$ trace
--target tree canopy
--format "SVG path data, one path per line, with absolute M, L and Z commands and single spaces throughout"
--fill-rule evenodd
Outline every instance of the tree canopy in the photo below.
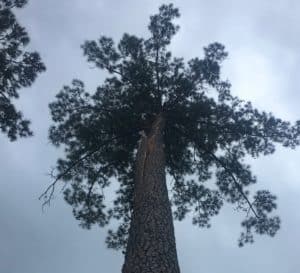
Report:
M 229 82 L 221 78 L 221 67 L 228 54 L 222 44 L 216 42 L 204 47 L 203 57 L 186 61 L 182 58 L 174 57 L 168 48 L 172 38 L 180 28 L 173 21 L 179 17 L 179 10 L 171 4 L 161 6 L 158 13 L 150 17 L 148 28 L 150 34 L 148 38 L 141 38 L 125 33 L 116 46 L 112 39 L 104 36 L 95 41 L 87 41 L 81 46 L 87 61 L 110 74 L 94 93 L 86 89 L 84 83 L 78 79 L 73 80 L 72 85 L 64 86 L 50 105 L 53 122 L 49 132 L 49 138 L 55 146 L 63 145 L 66 157 L 58 159 L 57 166 L 53 173 L 54 181 L 41 196 L 46 203 L 50 202 L 56 183 L 61 180 L 65 181 L 64 188 L 64 198 L 73 208 L 74 217 L 79 220 L 82 227 L 89 228 L 95 223 L 102 227 L 107 225 L 113 220 L 117 220 L 119 224 L 117 230 L 108 230 L 107 245 L 112 248 L 121 248 L 126 244 L 129 224 L 131 215 L 135 156 L 141 132 L 147 133 L 153 121 L 158 114 L 163 114 L 166 121 L 164 136 L 167 172 L 172 205 L 175 219 L 183 220 L 188 213 L 192 214 L 193 224 L 203 227 L 209 227 L 211 217 L 217 215 L 225 202 L 229 202 L 246 211 L 242 225 L 243 229 L 239 242 L 240 246 L 253 241 L 253 233 L 264 234 L 274 236 L 280 226 L 280 218 L 272 214 L 276 206 L 276 197 L 267 190 L 260 190 L 255 193 L 250 193 L 249 186 L 258 181 L 245 161 L 246 156 L 255 157 L 271 154 L 275 151 L 277 144 L 292 148 L 299 146 L 300 121 L 293 125 L 276 117 L 271 113 L 262 112 L 253 107 L 250 102 L 244 101 L 231 94 Z M 104 190 L 112 184 L 112 178 L 116 179 L 118 187 L 114 202 L 106 202 Z
M 30 121 L 23 118 L 23 114 L 15 108 L 13 100 L 19 98 L 19 90 L 22 88 L 31 86 L 39 73 L 45 71 L 45 67 L 38 53 L 25 51 L 25 47 L 29 44 L 30 39 L 24 27 L 19 24 L 13 11 L 14 8 L 22 8 L 27 2 L 27 0 L 0 0 L 0 130 L 7 135 L 10 140 L 13 141 L 20 137 L 24 137 L 32 135 L 32 132 L 29 127 Z

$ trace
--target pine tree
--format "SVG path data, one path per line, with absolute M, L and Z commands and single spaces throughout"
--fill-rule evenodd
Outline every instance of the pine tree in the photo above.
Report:
M 261 112 L 254 108 L 250 102 L 246 102 L 232 95 L 230 91 L 230 83 L 221 79 L 221 64 L 228 55 L 221 43 L 213 43 L 204 48 L 204 57 L 191 59 L 187 63 L 181 58 L 173 57 L 168 48 L 172 38 L 180 28 L 172 22 L 179 16 L 179 10 L 171 4 L 160 6 L 158 14 L 151 16 L 149 26 L 150 36 L 147 40 L 125 33 L 116 48 L 112 39 L 102 36 L 98 41 L 86 41 L 82 47 L 87 60 L 97 67 L 110 73 L 102 85 L 93 93 L 86 91 L 84 83 L 76 78 L 70 86 L 64 86 L 50 106 L 53 122 L 49 132 L 51 142 L 56 146 L 64 145 L 65 158 L 58 160 L 53 182 L 41 196 L 46 204 L 50 202 L 57 182 L 61 180 L 65 182 L 64 198 L 73 208 L 74 215 L 84 229 L 96 224 L 102 227 L 117 219 L 119 226 L 116 230 L 109 230 L 106 242 L 109 248 L 122 249 L 126 252 L 122 273 L 165 272 L 179 272 L 175 243 L 171 205 L 173 209 L 173 218 L 183 220 L 187 214 L 192 213 L 193 224 L 203 227 L 210 227 L 210 218 L 218 214 L 225 201 L 231 203 L 245 211 L 245 219 L 242 223 L 243 230 L 239 242 L 240 246 L 254 241 L 253 233 L 274 236 L 280 226 L 280 218 L 272 214 L 276 206 L 276 197 L 267 190 L 261 190 L 251 194 L 247 187 L 257 182 L 249 167 L 244 161 L 246 156 L 256 157 L 274 153 L 277 143 L 292 149 L 299 145 L 300 121 L 293 125 L 274 117 L 271 113 Z M 118 188 L 112 207 L 106 202 L 104 190 L 112 184 L 112 177 L 117 181 Z M 168 176 L 169 200 L 166 180 Z
M 17 20 L 13 11 L 14 8 L 22 8 L 27 2 L 27 0 L 0 0 L 0 130 L 7 135 L 10 140 L 13 141 L 20 137 L 26 137 L 32 135 L 32 132 L 29 127 L 30 123 L 29 120 L 23 118 L 23 114 L 15 108 L 13 100 L 19 97 L 19 90 L 22 88 L 31 86 L 39 73 L 44 71 L 45 67 L 40 58 L 39 53 L 25 51 L 25 48 L 28 44 L 30 40 L 25 28 L 20 25 Z

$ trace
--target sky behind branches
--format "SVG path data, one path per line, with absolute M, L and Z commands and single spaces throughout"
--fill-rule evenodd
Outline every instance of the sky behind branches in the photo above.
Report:
M 32 128 L 35 133 L 34 137 L 11 143 L 0 134 L 0 220 L 0 273 L 46 273 L 119 272 L 123 261 L 122 253 L 106 249 L 104 242 L 106 229 L 95 228 L 90 231 L 82 230 L 72 215 L 71 208 L 64 201 L 58 187 L 52 205 L 43 211 L 37 198 L 51 181 L 47 174 L 61 153 L 50 144 L 47 137 L 50 120 L 48 105 L 64 84 L 68 85 L 74 77 L 83 80 L 91 92 L 104 79 L 105 73 L 93 68 L 85 61 L 80 46 L 86 39 L 96 39 L 101 35 L 112 36 L 117 42 L 124 32 L 146 37 L 149 15 L 155 13 L 163 1 L 151 0 L 30 0 L 28 5 L 17 13 L 19 20 L 27 29 L 31 38 L 30 47 L 39 51 L 48 71 L 40 75 L 32 87 L 20 91 L 21 99 L 16 103 L 32 121 Z M 300 119 L 300 50 L 300 2 L 287 0 L 219 1 L 190 0 L 186 1 L 172 1 L 180 9 L 181 17 L 178 21 L 181 27 L 171 46 L 174 56 L 189 59 L 203 54 L 202 47 L 216 41 L 224 43 L 230 55 L 223 65 L 223 76 L 231 81 L 233 94 L 250 101 L 259 109 L 273 112 L 276 116 L 293 121 Z M 278 212 L 282 220 L 282 228 L 274 239 L 256 236 L 256 243 L 240 249 L 237 245 L 242 215 L 230 206 L 225 206 L 220 215 L 214 218 L 210 229 L 200 229 L 192 225 L 190 219 L 175 224 L 177 247 L 181 272 L 246 273 L 299 273 L 300 235 L 299 231 L 300 221 L 300 182 L 299 176 L 300 148 L 295 151 L 279 148 L 274 155 L 249 160 L 258 179 L 257 187 L 269 189 L 278 196 Z

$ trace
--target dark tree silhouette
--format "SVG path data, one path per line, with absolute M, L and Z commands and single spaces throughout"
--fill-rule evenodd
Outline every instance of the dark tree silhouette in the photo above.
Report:
M 33 135 L 29 127 L 30 121 L 24 119 L 22 113 L 15 108 L 13 100 L 19 97 L 18 89 L 31 86 L 39 73 L 45 70 L 45 66 L 41 61 L 39 54 L 36 52 L 27 52 L 25 49 L 29 42 L 29 37 L 24 27 L 20 26 L 13 12 L 13 8 L 22 8 L 27 2 L 27 0 L 0 0 L 0 130 L 7 135 L 12 142 L 18 138 Z
M 161 5 L 158 14 L 151 16 L 149 26 L 150 36 L 147 40 L 125 33 L 116 48 L 112 39 L 103 36 L 98 41 L 86 41 L 82 47 L 88 61 L 111 74 L 93 95 L 85 90 L 84 82 L 75 79 L 70 86 L 63 87 L 50 107 L 54 124 L 50 129 L 50 139 L 53 145 L 65 147 L 65 158 L 58 160 L 57 169 L 53 171 L 54 181 L 42 195 L 45 204 L 50 203 L 57 181 L 65 181 L 64 198 L 73 208 L 74 217 L 79 220 L 82 227 L 89 228 L 94 224 L 104 227 L 116 219 L 120 225 L 116 230 L 109 230 L 106 242 L 109 248 L 125 249 L 125 261 L 122 272 L 179 272 L 176 250 L 171 209 L 172 204 L 174 218 L 182 221 L 189 212 L 193 214 L 193 224 L 203 227 L 210 227 L 210 217 L 218 214 L 224 202 L 229 202 L 244 210 L 246 218 L 241 224 L 244 229 L 239 240 L 239 245 L 253 241 L 253 232 L 274 236 L 280 225 L 280 219 L 271 213 L 276 207 L 275 196 L 265 189 L 252 194 L 246 189 L 257 181 L 252 174 L 250 168 L 243 160 L 247 156 L 256 157 L 273 153 L 277 143 L 292 148 L 299 144 L 300 121 L 293 126 L 288 122 L 275 118 L 272 114 L 258 111 L 250 104 L 230 94 L 230 83 L 222 80 L 220 75 L 221 63 L 227 56 L 224 46 L 216 42 L 204 48 L 204 57 L 191 59 L 186 64 L 183 59 L 173 57 L 168 46 L 179 27 L 172 22 L 179 16 L 179 11 L 171 5 Z M 111 185 L 114 177 L 118 187 L 114 202 L 106 202 L 104 190 Z M 169 201 L 165 176 L 170 177 L 168 186 L 170 197 Z

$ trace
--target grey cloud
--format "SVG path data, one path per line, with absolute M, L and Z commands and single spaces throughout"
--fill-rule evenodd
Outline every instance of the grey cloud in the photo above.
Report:
M 105 231 L 98 228 L 88 231 L 79 228 L 71 213 L 71 208 L 64 203 L 58 190 L 50 208 L 43 212 L 37 198 L 50 180 L 46 174 L 61 152 L 48 144 L 47 133 L 50 121 L 47 105 L 64 84 L 69 84 L 73 78 L 81 78 L 92 91 L 105 77 L 99 70 L 91 69 L 82 56 L 80 46 L 85 39 L 95 39 L 102 33 L 117 39 L 126 31 L 142 36 L 147 35 L 146 30 L 149 15 L 155 12 L 162 1 L 138 0 L 121 1 L 95 0 L 31 0 L 26 8 L 18 12 L 19 19 L 27 28 L 32 39 L 31 47 L 40 52 L 48 68 L 47 72 L 40 76 L 32 87 L 21 92 L 21 100 L 17 103 L 32 120 L 35 137 L 10 144 L 4 137 L 0 136 L 0 183 L 1 187 L 0 196 L 0 272 L 11 273 L 119 272 L 123 261 L 122 254 L 106 249 L 104 243 Z M 300 117 L 298 84 L 299 74 L 299 20 L 297 16 L 300 6 L 297 1 L 213 1 L 179 1 L 173 1 L 180 9 L 182 15 L 179 21 L 181 29 L 172 46 L 175 55 L 191 58 L 202 54 L 202 47 L 213 41 L 220 41 L 227 46 L 231 57 L 224 63 L 224 75 L 233 83 L 233 91 L 243 98 L 253 100 L 259 107 L 294 120 Z M 300 204 L 300 186 L 297 166 L 300 156 L 300 150 L 290 151 L 279 148 L 277 154 L 251 161 L 254 173 L 258 176 L 258 188 L 270 188 L 279 198 L 279 212 L 283 220 L 281 232 L 274 239 L 259 237 L 255 244 L 241 249 L 237 247 L 237 239 L 239 235 L 241 215 L 228 206 L 213 220 L 211 229 L 207 230 L 194 227 L 189 219 L 175 225 L 179 260 L 182 272 L 195 272 L 294 273 L 299 271 L 300 263 L 298 256 L 300 236 L 298 230 L 300 219 L 297 209 Z M 240 82 L 243 78 L 254 88 L 250 91 Z M 266 91 L 262 89 L 260 79 L 264 79 Z M 267 74 L 257 78 L 257 72 Z M 266 68 L 258 67 L 264 63 Z

